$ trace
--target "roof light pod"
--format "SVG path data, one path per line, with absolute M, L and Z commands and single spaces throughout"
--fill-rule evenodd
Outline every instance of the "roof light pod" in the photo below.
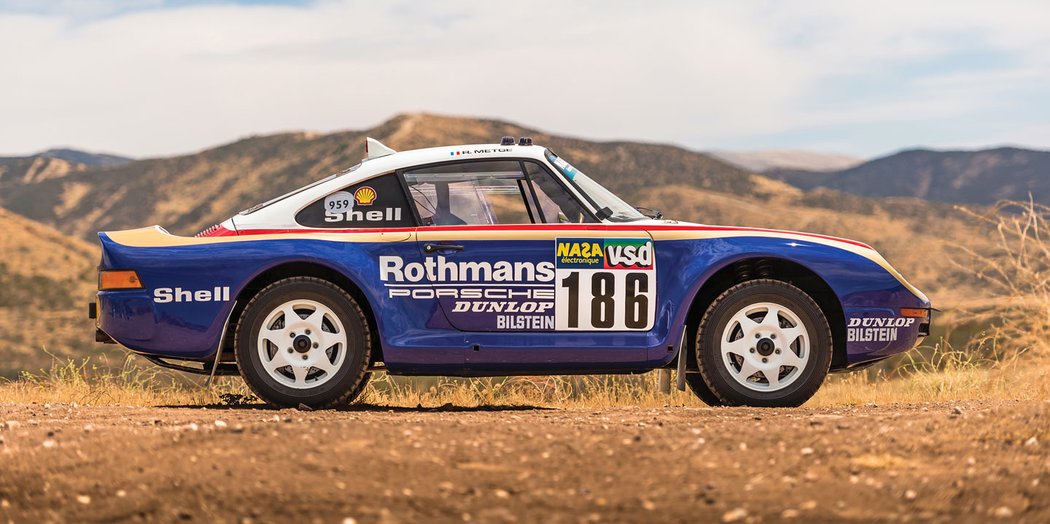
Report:
M 521 137 L 518 143 L 519 146 L 531 146 L 533 145 L 533 141 L 531 137 Z
M 503 136 L 500 143 L 501 146 L 507 146 L 514 145 L 515 141 L 514 137 L 512 136 Z

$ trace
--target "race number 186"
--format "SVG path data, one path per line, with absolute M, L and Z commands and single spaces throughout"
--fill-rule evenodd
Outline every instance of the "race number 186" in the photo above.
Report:
M 556 305 L 556 330 L 648 330 L 652 327 L 655 310 L 655 271 L 609 271 L 585 269 L 558 269 L 557 274 Z

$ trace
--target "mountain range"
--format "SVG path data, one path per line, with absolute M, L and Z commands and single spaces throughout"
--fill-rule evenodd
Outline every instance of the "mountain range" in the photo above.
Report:
M 63 160 L 71 164 L 80 164 L 86 166 L 111 166 L 124 164 L 133 160 L 132 158 L 119 155 L 100 153 L 95 153 L 77 149 L 67 148 L 52 148 L 39 153 L 23 156 L 0 157 L 0 165 L 8 163 L 15 163 L 21 160 L 33 160 L 39 158 Z
M 842 170 L 823 172 L 777 168 L 762 172 L 766 176 L 781 180 L 805 190 L 820 187 L 876 198 L 887 197 L 910 197 L 939 202 L 987 206 L 1003 200 L 1027 201 L 1030 195 L 1037 202 L 1050 205 L 1050 152 L 1004 147 L 993 149 L 970 151 L 939 151 L 923 149 L 907 150 Z
M 759 173 L 774 169 L 815 171 L 820 172 L 846 169 L 863 163 L 864 159 L 856 156 L 824 153 L 800 150 L 773 149 L 756 151 L 738 151 L 716 150 L 707 152 L 712 156 L 730 164 Z
M 96 168 L 114 167 L 132 162 L 131 158 L 115 155 L 94 153 L 73 149 L 64 148 L 60 149 L 52 149 L 32 155 L 0 157 L 0 197 L 6 192 L 23 185 L 37 183 L 47 179 L 64 177 L 68 175 Z

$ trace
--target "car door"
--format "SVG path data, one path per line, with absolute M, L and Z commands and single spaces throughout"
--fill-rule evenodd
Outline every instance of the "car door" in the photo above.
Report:
M 548 335 L 557 332 L 645 332 L 653 328 L 656 295 L 654 242 L 646 231 L 607 227 L 597 221 L 550 172 L 534 161 L 485 160 L 425 166 L 403 172 L 422 224 L 416 238 L 424 261 L 411 275 L 429 283 L 451 326 L 466 332 L 516 332 L 523 343 L 556 346 L 559 342 Z

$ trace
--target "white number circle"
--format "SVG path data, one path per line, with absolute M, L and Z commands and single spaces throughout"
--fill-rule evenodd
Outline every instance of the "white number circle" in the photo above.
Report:
M 343 191 L 339 191 L 325 197 L 324 204 L 325 210 L 329 212 L 342 212 L 350 210 L 353 206 L 353 197 L 349 192 Z

